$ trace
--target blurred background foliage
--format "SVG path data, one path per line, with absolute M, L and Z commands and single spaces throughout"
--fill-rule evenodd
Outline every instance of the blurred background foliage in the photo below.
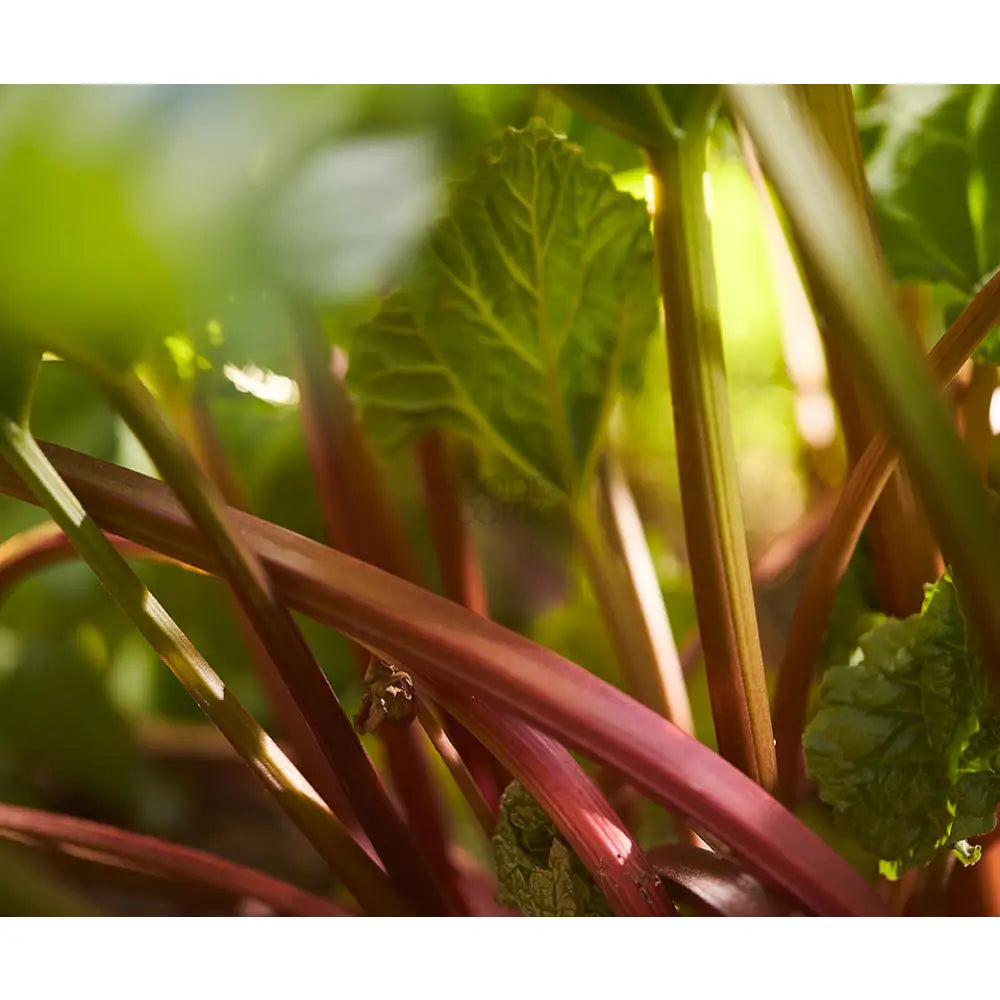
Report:
M 324 534 L 299 418 L 284 291 L 318 301 L 330 341 L 349 348 L 352 330 L 398 280 L 439 208 L 445 180 L 468 170 L 486 141 L 538 114 L 613 172 L 620 187 L 643 197 L 645 169 L 639 149 L 573 113 L 549 93 L 531 86 L 0 88 L 0 328 L 64 329 L 116 359 L 138 363 L 170 412 L 206 412 L 252 512 L 317 539 Z M 0 800 L 66 811 L 196 845 L 321 888 L 325 869 L 216 741 L 196 709 L 84 567 L 69 563 L 43 570 L 0 596 Z M 788 360 L 802 345 L 786 329 L 772 231 L 730 123 L 721 120 L 716 138 L 710 185 L 721 314 L 740 479 L 752 561 L 799 523 L 843 475 L 843 452 L 830 417 L 809 440 L 801 421 L 802 376 Z M 490 491 L 488 473 L 461 451 L 463 498 L 476 535 L 494 616 L 617 684 L 621 679 L 566 526 L 557 515 Z M 929 286 L 923 333 L 929 343 L 943 330 L 945 306 L 962 300 L 997 261 L 975 227 L 994 207 L 985 178 L 993 152 L 980 143 L 976 163 L 932 163 L 928 171 L 966 170 L 973 192 L 967 233 L 942 232 L 939 270 L 919 270 L 909 218 L 928 196 L 913 165 L 913 133 L 933 122 L 955 122 L 982 96 L 961 92 L 911 94 L 914 88 L 863 87 L 856 92 L 864 142 L 897 276 Z M 621 401 L 612 436 L 643 516 L 677 642 L 683 646 L 695 634 L 694 608 L 686 571 L 663 331 L 649 351 L 642 394 Z M 273 726 L 225 593 L 215 581 L 167 566 L 139 564 L 139 572 L 207 658 L 266 727 Z M 32 420 L 36 436 L 151 474 L 141 449 L 80 370 L 53 358 L 43 365 Z M 430 581 L 436 574 L 412 455 L 382 455 L 385 474 Z M 349 711 L 360 701 L 360 683 L 346 643 L 329 630 L 302 621 L 307 636 Z M 795 572 L 761 587 L 759 612 L 766 659 L 776 664 L 795 593 Z M 0 496 L 0 540 L 43 519 L 35 508 Z M 705 680 L 694 654 L 690 689 L 700 738 L 714 742 Z M 151 903 L 104 890 L 103 903 L 119 911 L 149 912 Z M 848 617 L 868 608 L 861 573 L 845 598 Z M 649 832 L 659 833 L 663 819 L 651 814 Z

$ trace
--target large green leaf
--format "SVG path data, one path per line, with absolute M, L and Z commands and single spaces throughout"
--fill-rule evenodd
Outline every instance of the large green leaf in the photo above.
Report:
M 992 829 L 1000 792 L 1000 777 L 994 769 L 994 758 L 1000 747 L 1000 731 L 991 710 L 981 663 L 969 643 L 966 624 L 951 577 L 946 574 L 928 593 L 921 613 L 902 620 L 888 619 L 865 635 L 848 665 L 829 668 L 822 683 L 820 708 L 805 733 L 804 742 L 808 772 L 818 782 L 820 794 L 864 847 L 881 857 L 887 875 L 927 862 L 941 846 L 950 845 L 964 851 L 963 839 Z
M 657 299 L 646 205 L 616 190 L 609 173 L 588 165 L 579 149 L 536 122 L 522 131 L 510 130 L 469 178 L 453 185 L 449 213 L 435 231 L 417 265 L 408 294 L 393 296 L 375 321 L 357 334 L 351 357 L 351 381 L 374 432 L 399 438 L 432 426 L 454 426 L 504 458 L 521 473 L 567 496 L 586 482 L 612 406 L 623 383 L 635 385 L 647 339 L 656 327 Z

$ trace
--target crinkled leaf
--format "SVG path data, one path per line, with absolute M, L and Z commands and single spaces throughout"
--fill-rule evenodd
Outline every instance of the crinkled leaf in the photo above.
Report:
M 498 883 L 496 900 L 499 905 L 519 909 L 527 916 L 612 916 L 610 907 L 583 865 L 559 834 L 551 820 L 525 789 L 518 782 L 512 782 L 502 795 L 499 817 L 492 841 Z
M 656 325 L 657 299 L 648 216 L 644 203 L 616 190 L 609 173 L 587 164 L 580 150 L 535 121 L 522 131 L 509 130 L 469 178 L 453 185 L 449 211 L 420 257 L 407 297 L 393 296 L 378 319 L 357 334 L 351 356 L 351 382 L 373 431 L 394 440 L 440 424 L 456 427 L 521 471 L 569 496 L 586 482 L 619 385 L 637 383 L 643 350 Z
M 808 773 L 818 782 L 820 795 L 863 846 L 883 859 L 882 870 L 891 875 L 928 861 L 939 848 L 993 828 L 1000 791 L 1000 780 L 993 770 L 993 759 L 1000 746 L 1000 727 L 988 714 L 990 709 L 981 664 L 968 643 L 966 624 L 950 574 L 929 589 L 921 613 L 902 620 L 888 619 L 862 637 L 849 665 L 832 667 L 825 674 L 820 694 L 821 707 L 806 730 L 804 741 Z

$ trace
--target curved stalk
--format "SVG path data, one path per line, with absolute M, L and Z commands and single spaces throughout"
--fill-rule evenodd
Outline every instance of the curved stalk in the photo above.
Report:
M 128 864 L 163 877 L 208 888 L 233 900 L 254 899 L 264 903 L 278 914 L 290 916 L 350 916 L 342 907 L 273 877 L 215 855 L 103 824 L 49 812 L 2 803 L 0 807 L 0 838 L 29 843 L 44 850 L 81 856 L 96 863 Z
M 111 401 L 144 446 L 154 464 L 203 532 L 203 538 L 224 570 L 225 577 L 273 663 L 278 668 L 294 702 L 336 773 L 360 822 L 394 882 L 427 915 L 440 915 L 451 911 L 407 825 L 401 819 L 327 679 L 286 608 L 277 599 L 267 575 L 253 551 L 234 528 L 218 491 L 164 420 L 146 387 L 131 373 L 121 376 L 101 369 L 82 358 L 81 362 L 99 381 Z
M 776 773 L 773 739 L 729 419 L 721 335 L 719 327 L 710 226 L 704 202 L 710 108 L 701 99 L 691 111 L 680 136 L 648 153 L 655 182 L 654 234 L 664 308 L 682 505 L 689 561 L 718 742 L 721 754 L 768 789 L 773 785 Z
M 315 479 L 328 541 L 338 549 L 415 582 L 419 579 L 418 564 L 399 520 L 390 516 L 374 457 L 344 386 L 332 369 L 333 354 L 314 313 L 303 303 L 297 309 L 294 337 L 302 396 L 301 416 L 312 473 Z M 445 812 L 429 766 L 428 751 L 417 726 L 379 728 L 378 737 L 385 748 L 392 783 L 414 837 L 455 912 L 468 912 L 461 892 L 461 880 L 449 856 Z M 364 676 L 371 654 L 354 644 L 353 652 L 360 676 Z
M 564 747 L 517 718 L 488 706 L 452 687 L 447 693 L 447 704 L 541 804 L 602 888 L 613 910 L 618 914 L 640 916 L 675 914 L 672 904 L 643 852 L 608 801 Z M 476 550 L 467 523 L 462 519 L 454 464 L 442 436 L 426 437 L 419 448 L 432 535 L 446 596 L 485 618 L 488 612 Z
M 152 594 L 145 587 L 70 490 L 26 428 L 0 416 L 0 451 L 36 502 L 43 505 L 134 624 L 214 724 L 223 732 L 245 762 L 369 912 L 386 914 L 410 912 L 383 873 L 362 850 L 276 744 L 237 701 Z
M 435 692 L 443 707 L 460 714 L 442 683 L 463 694 L 474 703 L 501 709 L 623 775 L 633 786 L 670 810 L 686 815 L 697 829 L 725 843 L 753 874 L 779 887 L 809 911 L 829 915 L 882 915 L 888 911 L 876 892 L 849 865 L 766 792 L 721 757 L 630 697 L 555 653 L 441 597 L 282 528 L 240 512 L 229 511 L 234 524 L 254 548 L 283 602 L 346 634 L 389 661 L 405 663 L 426 683 L 440 683 Z M 103 527 L 213 572 L 220 569 L 187 514 L 161 482 L 50 444 L 44 450 Z M 32 501 L 33 497 L 5 464 L 0 462 L 0 491 Z
M 13 535 L 0 544 L 0 602 L 5 597 L 7 592 L 24 577 L 44 567 L 62 562 L 71 554 L 77 553 L 73 543 L 58 524 L 53 521 L 46 521 Z M 107 540 L 122 556 L 176 565 L 192 572 L 203 573 L 203 571 L 158 552 L 116 535 L 106 534 Z
M 446 689 L 452 732 L 464 734 L 478 751 L 472 760 L 501 760 L 547 810 L 581 858 L 595 874 L 620 874 L 606 885 L 608 900 L 616 914 L 632 916 L 662 915 L 674 912 L 665 892 L 656 888 L 655 877 L 640 849 L 617 816 L 566 750 L 517 719 L 504 715 L 451 687 Z M 342 382 L 321 374 L 331 370 L 314 348 L 325 346 L 307 332 L 299 347 L 313 350 L 306 365 L 312 387 L 304 396 L 308 405 L 321 407 L 308 422 L 313 447 L 318 453 L 314 466 L 323 484 L 321 493 L 331 535 L 341 546 L 405 580 L 420 582 L 416 561 L 361 425 L 356 420 Z M 455 485 L 443 448 L 425 448 L 423 469 L 430 477 L 430 520 L 448 597 L 477 605 L 474 610 L 485 615 L 485 592 L 475 584 L 479 577 L 474 550 L 460 516 L 444 522 L 443 515 L 450 510 L 457 514 L 457 497 L 450 492 Z M 469 800 L 484 823 L 487 817 L 480 797 Z M 435 693 L 440 689 L 419 675 L 420 687 Z M 465 780 L 463 772 L 453 772 L 461 789 Z M 394 661 L 409 670 L 406 658 Z M 461 556 L 460 567 L 451 561 Z

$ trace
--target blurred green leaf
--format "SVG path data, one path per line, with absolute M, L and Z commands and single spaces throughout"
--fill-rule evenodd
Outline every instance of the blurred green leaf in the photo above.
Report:
M 34 88 L 16 88 L 0 123 L 0 322 L 64 353 L 97 352 L 104 362 L 126 364 L 142 358 L 165 337 L 192 324 L 198 328 L 222 308 L 241 304 L 240 325 L 273 328 L 279 298 L 261 232 L 264 211 L 293 172 L 329 135 L 337 119 L 337 102 L 310 88 L 288 94 L 277 88 Z
M 373 430 L 404 437 L 431 426 L 452 426 L 504 457 L 522 473 L 568 496 L 585 481 L 621 383 L 636 385 L 642 353 L 656 324 L 657 306 L 648 220 L 644 204 L 615 190 L 609 174 L 587 165 L 580 151 L 537 122 L 521 132 L 512 129 L 470 178 L 453 186 L 450 211 L 418 263 L 408 298 L 394 295 L 378 318 L 355 336 L 349 378 Z
M 100 673 L 106 656 L 100 632 L 91 633 L 89 649 L 87 633 L 77 629 L 69 634 L 31 637 L 22 644 L 18 665 L 0 684 L 0 748 L 20 762 L 20 769 L 46 784 L 54 781 L 66 791 L 82 793 L 104 808 L 121 811 L 129 806 L 140 760 L 126 722 L 112 705 Z
M 350 300 L 379 289 L 391 280 L 422 236 L 436 208 L 437 194 L 433 149 L 424 138 L 401 136 L 372 136 L 338 144 L 315 154 L 292 179 L 273 209 L 270 240 L 277 267 L 287 286 L 327 301 Z
M 888 86 L 864 114 L 869 142 L 868 178 L 873 194 L 880 236 L 892 274 L 899 281 L 945 282 L 970 293 L 984 273 L 1000 265 L 1000 238 L 996 234 L 997 199 L 1000 195 L 1000 159 L 997 144 L 995 87 L 929 86 Z
M 662 92 L 665 88 L 654 85 L 584 85 L 557 85 L 550 88 L 572 108 L 632 142 L 647 147 L 658 146 L 670 141 L 676 122 L 669 103 L 665 101 Z

